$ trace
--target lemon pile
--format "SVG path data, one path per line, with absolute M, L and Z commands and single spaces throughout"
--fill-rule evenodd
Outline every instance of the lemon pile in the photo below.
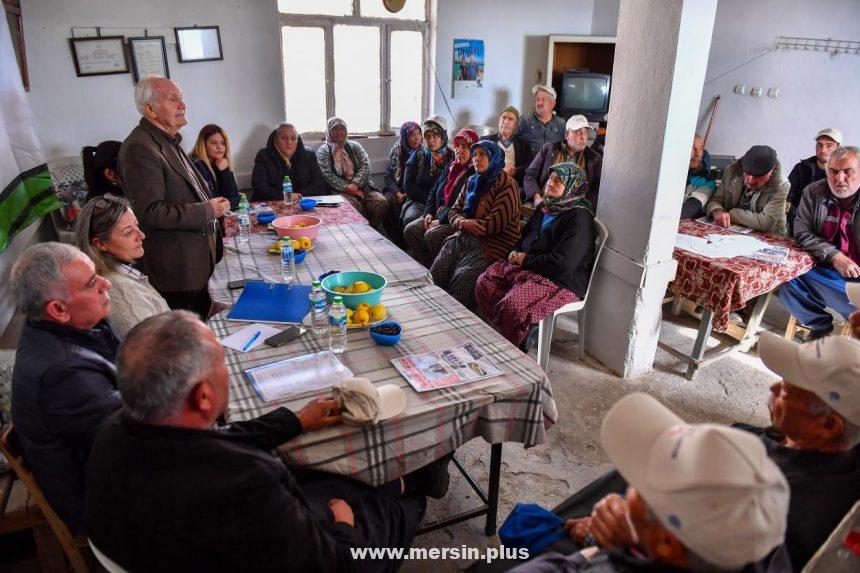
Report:
M 346 310 L 348 326 L 365 326 L 382 320 L 387 316 L 387 311 L 384 305 L 380 303 L 374 306 L 369 305 L 368 303 L 363 302 L 358 304 L 354 311 L 349 309 Z
M 293 238 L 291 241 L 294 251 L 301 250 L 308 250 L 312 248 L 313 244 L 312 240 L 307 237 L 302 237 L 297 240 Z M 272 254 L 280 254 L 283 244 L 286 239 L 281 239 L 271 244 L 268 248 L 268 252 Z
M 340 286 L 331 289 L 335 292 L 343 294 L 363 294 L 374 290 L 369 284 L 363 281 L 357 281 L 346 287 Z

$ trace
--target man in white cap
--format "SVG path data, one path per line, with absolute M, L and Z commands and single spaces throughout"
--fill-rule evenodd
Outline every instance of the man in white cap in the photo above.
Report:
M 790 187 L 788 198 L 790 209 L 787 216 L 789 234 L 793 235 L 793 223 L 803 190 L 810 184 L 826 177 L 826 165 L 831 153 L 842 144 L 843 138 L 839 130 L 832 128 L 826 128 L 819 131 L 815 139 L 815 155 L 800 161 L 793 168 L 788 177 Z
M 519 572 L 580 571 L 620 572 L 637 571 L 754 571 L 775 573 L 792 571 L 782 546 L 789 500 L 788 484 L 777 466 L 769 459 L 761 441 L 749 432 L 714 424 L 687 424 L 654 398 L 642 393 L 633 393 L 623 398 L 609 410 L 602 425 L 601 440 L 605 452 L 628 482 L 625 520 L 631 528 L 635 546 L 627 550 L 599 551 L 587 550 L 567 556 L 556 553 L 548 554 L 514 569 Z
M 523 117 L 519 127 L 517 135 L 527 143 L 529 160 L 539 153 L 542 147 L 549 143 L 554 143 L 562 140 L 564 136 L 565 124 L 564 120 L 555 114 L 554 109 L 557 97 L 555 89 L 550 85 L 539 84 L 532 87 L 532 92 L 535 97 L 534 112 Z
M 602 156 L 588 146 L 588 137 L 591 130 L 585 115 L 574 115 L 565 123 L 565 139 L 544 145 L 531 162 L 525 172 L 523 192 L 523 201 L 533 201 L 537 206 L 542 200 L 542 193 L 550 174 L 550 167 L 559 163 L 568 162 L 574 163 L 584 170 L 586 174 L 588 188 L 587 197 L 596 209 L 598 196 L 602 166 Z
M 802 324 L 811 329 L 807 341 L 827 336 L 833 329 L 833 318 L 827 308 L 833 309 L 846 318 L 858 308 L 850 302 L 845 292 L 846 284 L 860 279 L 860 193 L 860 148 L 846 145 L 833 151 L 828 158 L 826 179 L 810 184 L 803 192 L 794 223 L 795 243 L 814 259 L 816 266 L 806 273 L 780 286 L 779 302 Z

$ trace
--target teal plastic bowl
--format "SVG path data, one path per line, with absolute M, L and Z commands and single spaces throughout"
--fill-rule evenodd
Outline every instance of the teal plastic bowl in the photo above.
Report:
M 351 310 L 355 309 L 360 303 L 364 302 L 372 306 L 379 303 L 387 283 L 386 277 L 376 273 L 361 271 L 346 271 L 333 274 L 324 278 L 321 284 L 327 296 L 328 303 L 332 302 L 334 296 L 338 295 L 342 297 L 345 306 Z M 340 287 L 347 287 L 358 280 L 368 283 L 373 290 L 360 294 L 336 293 L 333 288 Z

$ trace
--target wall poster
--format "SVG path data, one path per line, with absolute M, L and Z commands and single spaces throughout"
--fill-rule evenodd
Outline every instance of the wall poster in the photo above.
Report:
M 484 40 L 464 39 L 455 39 L 453 55 L 453 97 L 479 94 L 483 91 L 484 71 Z

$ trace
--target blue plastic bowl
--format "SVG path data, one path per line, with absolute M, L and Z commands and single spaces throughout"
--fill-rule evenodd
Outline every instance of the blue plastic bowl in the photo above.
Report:
M 359 271 L 346 271 L 329 275 L 322 280 L 321 285 L 326 293 L 328 304 L 332 302 L 334 296 L 342 296 L 345 307 L 354 310 L 362 301 L 373 307 L 380 302 L 384 290 L 387 284 L 386 278 L 378 273 Z M 355 294 L 345 293 L 336 293 L 333 288 L 340 287 L 346 287 L 357 281 L 362 281 L 369 284 L 372 290 L 366 293 Z
M 306 256 L 308 251 L 306 250 L 297 250 L 295 251 L 294 252 L 294 260 L 295 264 L 300 264 L 304 260 Z
M 257 213 L 256 218 L 258 224 L 264 225 L 272 222 L 277 217 L 273 211 L 263 211 Z
M 372 339 L 378 344 L 382 346 L 392 346 L 398 343 L 401 337 L 403 330 L 400 324 L 395 321 L 386 321 L 369 328 L 369 332 Z M 376 328 L 391 325 L 396 327 L 398 331 L 397 334 L 391 335 L 383 334 L 375 332 Z
M 309 198 L 304 198 L 300 200 L 299 204 L 301 208 L 306 211 L 309 211 L 314 209 L 318 203 L 317 200 Z

